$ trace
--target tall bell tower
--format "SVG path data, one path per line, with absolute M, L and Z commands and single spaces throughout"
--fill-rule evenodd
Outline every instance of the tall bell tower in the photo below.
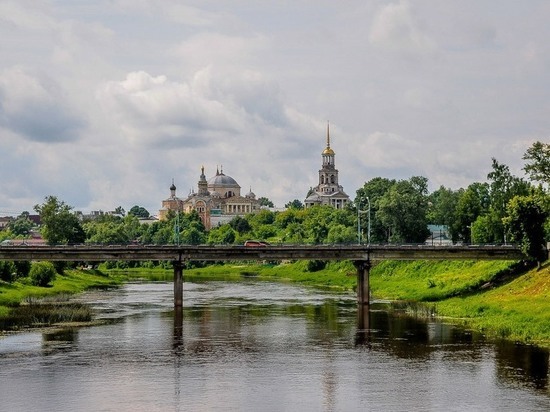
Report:
M 344 192 L 343 187 L 339 184 L 338 171 L 335 166 L 335 153 L 330 144 L 330 126 L 327 122 L 326 146 L 322 153 L 322 165 L 319 171 L 319 178 L 318 185 L 310 190 L 305 201 L 305 206 L 310 207 L 316 205 L 329 205 L 338 208 L 343 208 L 349 201 L 349 196 Z

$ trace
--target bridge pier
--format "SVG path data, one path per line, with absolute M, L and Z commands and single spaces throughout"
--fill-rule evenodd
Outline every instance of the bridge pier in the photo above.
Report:
M 181 259 L 173 262 L 174 274 L 174 308 L 177 310 L 179 307 L 181 311 L 183 304 L 183 264 Z
M 358 304 L 366 305 L 370 305 L 370 290 L 369 279 L 371 264 L 370 259 L 366 259 L 368 260 L 355 261 L 354 264 L 357 270 L 357 300 Z

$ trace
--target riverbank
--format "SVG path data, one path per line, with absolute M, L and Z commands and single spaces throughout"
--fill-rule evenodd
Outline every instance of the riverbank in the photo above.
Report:
M 78 304 L 69 303 L 70 297 L 75 294 L 94 288 L 105 288 L 116 287 L 124 283 L 127 277 L 114 274 L 107 275 L 97 270 L 66 270 L 63 276 L 58 274 L 49 287 L 43 287 L 33 286 L 28 278 L 24 278 L 12 283 L 0 282 L 0 325 L 11 328 L 56 324 L 56 323 L 89 321 L 92 315 L 91 311 Z
M 529 270 L 510 261 L 384 261 L 373 266 L 370 279 L 372 296 L 376 299 L 400 300 L 420 302 L 428 308 L 425 313 L 433 313 L 450 321 L 480 331 L 489 336 L 550 348 L 550 263 L 546 262 L 540 270 Z M 254 264 L 250 263 L 213 265 L 202 268 L 184 269 L 185 279 L 222 280 L 237 281 L 244 278 L 252 278 L 260 280 L 295 283 L 313 287 L 353 293 L 356 286 L 356 270 L 351 262 L 299 262 L 272 264 Z M 51 288 L 41 288 L 18 282 L 12 284 L 0 283 L 0 321 L 9 316 L 14 306 L 49 296 L 78 293 L 90 288 L 115 287 L 129 280 L 140 278 L 156 281 L 171 281 L 174 273 L 169 269 L 136 269 L 104 270 L 104 271 L 70 270 L 63 276 L 58 275 Z
M 540 270 L 527 268 L 523 264 L 510 261 L 385 261 L 374 266 L 371 271 L 371 294 L 376 299 L 419 301 L 427 307 L 426 314 L 432 314 L 481 332 L 492 338 L 500 338 L 550 348 L 550 262 L 546 262 Z M 317 271 L 307 271 L 306 261 L 279 265 L 222 265 L 184 271 L 186 276 L 209 277 L 223 276 L 228 279 L 236 279 L 242 277 L 292 282 L 314 287 L 351 292 L 356 288 L 356 272 L 351 262 L 328 263 L 325 268 Z

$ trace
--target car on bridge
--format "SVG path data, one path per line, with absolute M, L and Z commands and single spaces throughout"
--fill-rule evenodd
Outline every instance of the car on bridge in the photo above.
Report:
M 269 246 L 269 243 L 267 242 L 255 240 L 246 240 L 244 244 L 245 247 L 264 247 Z

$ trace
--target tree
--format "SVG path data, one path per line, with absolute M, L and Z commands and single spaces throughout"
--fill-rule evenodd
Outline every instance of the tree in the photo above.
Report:
M 150 217 L 150 213 L 143 207 L 136 205 L 134 205 L 127 214 L 131 214 L 139 218 L 148 218 Z
M 260 206 L 264 206 L 268 207 L 273 208 L 275 207 L 272 201 L 270 200 L 266 197 L 261 197 L 258 199 Z
M 427 179 L 420 177 L 412 177 L 409 181 L 401 180 L 394 184 L 378 201 L 378 210 L 375 215 L 388 230 L 388 241 L 397 242 L 413 243 L 424 242 L 429 235 L 426 216 L 427 208 Z
M 250 232 L 252 228 L 248 220 L 240 216 L 235 216 L 229 223 L 231 227 L 239 233 L 239 235 Z
M 59 200 L 54 196 L 47 196 L 43 204 L 34 206 L 34 209 L 39 213 L 42 224 L 41 232 L 43 237 L 50 244 L 78 244 L 85 242 L 86 236 L 78 218 L 72 211 L 72 207 L 68 206 L 65 202 Z
M 523 157 L 527 162 L 523 170 L 530 176 L 531 180 L 542 182 L 550 187 L 550 144 L 537 141 L 527 150 Z
M 300 200 L 296 199 L 294 199 L 286 204 L 285 207 L 287 209 L 302 209 L 304 208 L 303 204 Z
M 504 228 L 502 220 L 506 215 L 506 207 L 511 199 L 515 196 L 523 196 L 528 194 L 530 186 L 528 182 L 511 174 L 508 166 L 501 164 L 493 157 L 493 171 L 486 176 L 490 181 L 490 190 L 491 204 L 489 212 L 491 215 L 491 229 L 493 233 L 493 241 L 498 242 L 505 241 Z
M 183 244 L 196 245 L 204 244 L 206 239 L 205 233 L 201 231 L 196 227 L 190 227 L 189 229 L 185 229 L 182 233 L 181 237 L 181 241 Z
M 208 243 L 213 244 L 233 244 L 236 238 L 236 232 L 232 229 L 230 225 L 226 224 L 216 228 L 212 229 L 209 233 L 208 239 Z
M 549 216 L 549 210 L 548 197 L 540 192 L 536 192 L 528 196 L 515 196 L 509 203 L 507 209 L 507 215 L 504 219 L 504 223 L 510 240 L 518 243 L 524 253 L 529 257 L 540 262 L 547 257 L 544 249 L 545 235 L 544 225 Z
M 125 213 L 125 209 L 121 206 L 119 206 L 115 209 L 114 213 L 123 217 L 124 217 L 126 212 Z
M 428 223 L 438 225 L 445 225 L 450 226 L 454 220 L 454 218 L 458 201 L 460 195 L 458 191 L 454 191 L 441 186 L 439 189 L 431 193 L 428 197 L 428 204 L 427 219 Z
M 363 187 L 357 190 L 356 195 L 355 202 L 356 209 L 367 210 L 367 206 L 370 202 L 371 216 L 371 242 L 383 242 L 387 241 L 388 235 L 388 228 L 376 217 L 379 207 L 379 201 L 390 189 L 397 182 L 394 180 L 380 177 L 376 177 L 365 183 Z M 367 227 L 367 225 L 362 224 L 361 227 Z M 364 220 L 364 215 L 360 217 Z
M 343 244 L 355 242 L 357 238 L 357 234 L 353 227 L 345 226 L 342 224 L 337 224 L 330 226 L 327 236 L 327 242 L 334 244 Z
M 449 229 L 453 241 L 471 242 L 472 229 L 472 225 L 480 215 L 487 214 L 489 201 L 488 199 L 489 187 L 486 183 L 476 183 L 471 184 L 466 190 L 459 190 L 459 194 L 458 201 L 456 206 L 454 218 Z
M 10 221 L 8 227 L 15 236 L 28 236 L 33 226 L 33 222 L 30 220 L 28 212 L 24 212 L 14 220 Z
M 32 284 L 36 286 L 45 287 L 52 281 L 53 281 L 56 275 L 56 271 L 54 265 L 50 262 L 36 262 L 32 264 L 29 275 Z

